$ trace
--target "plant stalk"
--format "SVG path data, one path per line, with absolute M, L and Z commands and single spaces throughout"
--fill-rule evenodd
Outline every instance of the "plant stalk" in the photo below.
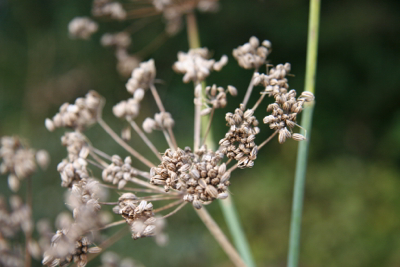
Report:
M 303 135 L 306 129 L 307 133 L 308 133 L 307 140 L 300 142 L 298 149 L 296 165 L 294 189 L 290 230 L 288 261 L 287 267 L 298 267 L 300 244 L 300 238 L 302 215 L 303 202 L 307 163 L 308 151 L 311 133 L 312 119 L 314 103 L 311 103 L 305 107 L 302 116 L 301 125 L 305 130 L 301 130 Z M 305 90 L 314 93 L 315 89 L 315 83 L 317 62 L 319 21 L 320 5 L 320 0 L 310 0 L 309 23 L 308 33 L 307 56 L 306 67 Z
M 219 202 L 222 210 L 223 210 L 224 217 L 229 229 L 236 248 L 248 267 L 253 267 L 255 266 L 254 262 L 249 245 L 243 230 L 239 219 L 233 201 L 221 200 Z M 188 40 L 190 48 L 196 48 L 200 47 L 200 40 L 196 20 L 195 13 L 189 13 L 186 17 L 188 37 Z M 215 150 L 215 143 L 213 139 L 212 127 L 207 127 L 211 118 L 208 116 L 201 116 L 201 127 L 203 136 L 206 136 L 204 143 L 207 147 L 209 149 Z M 202 86 L 204 92 L 205 83 L 203 82 Z M 253 87 L 252 81 L 248 87 Z M 230 199 L 230 196 L 227 198 Z

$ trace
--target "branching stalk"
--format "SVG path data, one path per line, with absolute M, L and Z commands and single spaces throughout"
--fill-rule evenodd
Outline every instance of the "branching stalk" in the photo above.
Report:
M 251 79 L 250 83 L 246 92 L 243 102 L 244 107 L 246 107 L 247 104 L 250 98 L 252 91 L 254 87 L 254 73 L 255 73 L 259 70 L 257 69 L 256 68 Z
M 136 123 L 134 120 L 129 119 L 128 121 L 133 129 L 134 129 L 141 138 L 157 157 L 160 160 L 162 160 L 162 158 L 159 152 L 155 147 L 153 144 L 147 137 L 141 129 Z

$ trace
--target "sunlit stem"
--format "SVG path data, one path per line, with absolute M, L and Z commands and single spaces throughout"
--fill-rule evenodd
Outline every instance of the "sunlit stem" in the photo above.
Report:
M 176 213 L 188 203 L 186 202 L 184 202 L 180 205 L 174 210 L 166 215 L 165 215 L 161 218 L 165 218 L 164 219 L 169 217 L 175 214 Z
M 161 113 L 162 112 L 166 112 L 165 108 L 164 108 L 163 104 L 154 84 L 150 84 L 150 89 L 157 105 Z M 173 144 L 173 146 L 170 145 L 171 148 L 175 148 L 176 149 L 178 147 L 177 144 L 174 134 L 172 130 L 172 127 L 168 127 L 168 132 L 170 137 Z
M 152 151 L 157 157 L 160 160 L 162 160 L 162 158 L 159 152 L 155 147 L 153 144 L 147 137 L 141 129 L 136 123 L 134 120 L 130 119 L 128 121 L 133 129 L 134 129 L 141 138 Z
M 150 168 L 153 167 L 155 167 L 156 166 L 144 157 L 138 152 L 131 147 L 124 141 L 100 118 L 98 118 L 98 122 L 103 129 L 122 147 L 133 156 L 146 165 Z
M 179 200 L 172 202 L 164 206 L 157 209 L 154 209 L 153 212 L 155 213 L 171 208 L 183 202 L 183 200 Z
M 252 91 L 254 87 L 254 73 L 255 73 L 259 70 L 257 69 L 256 68 L 251 79 L 248 87 L 242 104 L 243 104 L 245 108 L 250 98 Z
M 220 245 L 228 256 L 234 265 L 238 267 L 245 267 L 246 265 L 238 253 L 235 249 L 231 244 L 227 238 L 217 224 L 209 214 L 205 208 L 205 207 L 200 208 L 202 209 L 195 209 L 197 213 L 205 225 Z
M 272 141 L 272 138 L 280 131 L 276 130 L 275 132 L 264 141 L 258 146 L 259 151 L 263 146 L 265 146 L 271 139 Z

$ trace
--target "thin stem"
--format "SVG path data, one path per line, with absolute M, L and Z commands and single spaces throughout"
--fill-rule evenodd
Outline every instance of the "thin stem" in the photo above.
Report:
M 238 253 L 229 241 L 217 224 L 210 215 L 207 211 L 204 206 L 200 209 L 195 209 L 197 213 L 205 225 L 220 245 L 228 256 L 234 265 L 238 267 L 245 267 L 246 265 Z
M 180 196 L 166 196 L 164 197 L 151 198 L 147 197 L 141 197 L 140 200 L 153 201 L 159 201 L 168 200 L 172 200 L 180 198 Z
M 252 91 L 254 87 L 254 73 L 255 73 L 259 70 L 257 69 L 255 69 L 252 77 L 250 81 L 249 85 L 244 98 L 243 103 L 243 104 L 245 108 L 250 98 Z
M 118 202 L 97 202 L 101 205 L 118 205 Z
M 103 120 L 102 118 L 98 118 L 98 122 L 103 129 L 122 147 L 132 155 L 144 164 L 151 168 L 156 166 L 148 160 L 135 150 L 131 147 L 116 134 Z
M 134 178 L 130 178 L 129 181 L 130 181 L 137 184 L 148 188 L 153 189 L 156 191 L 160 192 L 165 193 L 164 189 L 161 188 L 150 184 L 149 183 L 133 177 Z
M 208 135 L 211 129 L 211 125 L 215 109 L 214 107 L 213 107 L 209 116 L 208 120 L 208 124 L 205 132 L 204 135 L 202 144 L 205 144 L 207 139 L 207 135 Z
M 228 198 L 220 201 L 219 202 L 223 212 L 223 214 L 227 221 L 231 222 L 227 224 L 230 231 L 233 235 L 233 239 L 235 246 L 242 257 L 245 263 L 250 267 L 254 267 L 256 266 L 252 257 L 251 251 L 239 220 L 237 220 L 238 216 L 232 197 L 229 194 Z
M 110 156 L 104 152 L 92 146 L 91 145 L 90 150 L 102 157 L 106 159 L 111 161 L 112 160 L 111 156 Z
M 161 113 L 162 112 L 166 112 L 165 108 L 164 108 L 163 104 L 154 84 L 151 84 L 150 87 L 152 94 L 158 107 Z M 173 144 L 174 145 L 169 147 L 173 148 L 177 149 L 177 143 L 174 134 L 172 130 L 172 127 L 168 127 L 168 132 L 170 137 Z
M 168 209 L 177 205 L 181 203 L 182 203 L 183 200 L 178 200 L 174 202 L 172 202 L 164 206 L 157 209 L 154 209 L 153 212 L 155 213 Z
M 124 220 L 119 220 L 121 221 L 117 221 L 106 225 L 105 226 L 98 229 L 96 230 L 102 230 L 110 228 L 116 226 L 126 223 L 126 221 Z
M 173 144 L 171 139 L 168 133 L 164 128 L 162 131 L 167 142 L 169 146 L 172 150 L 173 151 L 177 150 L 176 149 L 174 144 Z
M 176 213 L 188 203 L 186 202 L 184 202 L 180 205 L 174 210 L 166 215 L 165 215 L 161 218 L 165 218 L 164 219 L 169 217 L 175 214 Z
M 110 164 L 108 164 L 104 161 L 92 151 L 89 152 L 90 154 L 97 162 L 99 164 L 103 167 L 105 168 Z
M 264 98 L 265 96 L 265 94 L 261 94 L 260 98 L 258 100 L 253 107 L 252 110 L 255 111 Z
M 94 166 L 98 167 L 99 169 L 104 170 L 105 168 L 105 167 L 92 160 L 88 159 L 86 159 L 86 161 Z
M 265 146 L 271 139 L 272 141 L 272 138 L 280 131 L 276 130 L 273 134 L 270 135 L 272 136 L 270 136 L 258 146 L 259 151 L 263 146 Z
M 310 140 L 314 103 L 312 103 L 304 109 L 301 122 L 302 127 L 308 131 L 308 139 L 299 143 L 297 156 L 295 178 L 291 220 L 289 244 L 288 263 L 287 267 L 297 267 L 298 265 L 300 250 L 300 238 L 302 215 L 304 192 L 307 166 L 308 150 Z M 317 64 L 318 42 L 319 23 L 320 11 L 320 0 L 310 0 L 309 23 L 308 33 L 307 54 L 305 90 L 314 93 L 315 89 L 316 70 Z M 300 131 L 304 134 L 304 129 Z
M 134 192 L 149 193 L 157 193 L 160 192 L 155 190 L 149 189 L 137 188 L 125 187 L 121 189 L 117 189 L 119 188 L 116 186 L 109 185 L 105 184 L 101 184 L 99 185 L 107 188 L 116 189 L 122 191 L 130 191 Z M 169 194 L 175 194 L 170 192 Z
M 236 164 L 227 170 L 227 172 L 231 172 L 238 168 L 238 163 L 236 163 Z
M 160 160 L 162 160 L 162 158 L 159 152 L 155 147 L 153 144 L 147 137 L 141 129 L 136 123 L 134 120 L 130 119 L 128 121 L 133 129 L 136 131 L 141 138 L 152 151 L 157 157 Z

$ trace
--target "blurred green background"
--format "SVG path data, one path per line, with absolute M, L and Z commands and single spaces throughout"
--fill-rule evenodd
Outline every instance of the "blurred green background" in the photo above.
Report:
M 305 199 L 302 232 L 300 266 L 347 266 L 351 267 L 382 266 L 400 266 L 400 77 L 399 73 L 400 53 L 400 2 L 367 0 L 343 1 L 322 1 L 315 109 Z M 54 221 L 57 214 L 65 209 L 59 175 L 55 167 L 67 154 L 59 142 L 64 130 L 49 133 L 44 127 L 44 119 L 55 114 L 62 103 L 69 102 L 93 89 L 107 98 L 103 117 L 118 132 L 125 124 L 114 118 L 111 111 L 112 106 L 129 96 L 124 87 L 126 80 L 116 72 L 116 61 L 112 50 L 104 48 L 98 43 L 102 33 L 119 31 L 129 23 L 100 21 L 100 31 L 87 41 L 69 39 L 67 28 L 69 21 L 76 16 L 89 16 L 91 5 L 90 0 L 0 0 L 0 135 L 18 135 L 27 139 L 35 149 L 43 148 L 49 151 L 52 162 L 47 172 L 40 171 L 34 178 L 34 220 L 46 217 Z M 239 97 L 228 99 L 228 108 L 217 112 L 213 123 L 215 140 L 222 138 L 226 130 L 224 113 L 235 109 L 242 100 L 252 72 L 240 69 L 231 55 L 232 49 L 246 42 L 251 35 L 272 41 L 273 51 L 269 58 L 271 64 L 290 62 L 294 76 L 289 79 L 290 87 L 302 92 L 304 83 L 308 14 L 308 1 L 292 0 L 285 1 L 221 0 L 221 10 L 215 14 L 198 14 L 201 43 L 212 51 L 214 59 L 226 53 L 231 61 L 221 72 L 212 74 L 208 81 L 223 86 L 230 84 L 238 87 Z M 253 169 L 235 171 L 230 188 L 258 266 L 285 266 L 288 246 L 288 238 L 297 143 L 291 140 L 280 146 L 276 139 L 262 150 Z M 167 230 L 170 241 L 166 247 L 158 247 L 152 239 L 133 240 L 128 236 L 110 249 L 124 256 L 130 256 L 147 266 L 231 266 L 230 262 L 190 207 L 186 206 L 182 211 L 168 220 Z M 178 51 L 188 51 L 185 29 L 148 56 L 156 59 L 157 77 L 166 82 L 158 87 L 165 105 L 176 121 L 175 131 L 180 146 L 192 145 L 193 88 L 181 82 L 182 75 L 174 74 L 171 68 Z M 159 18 L 133 37 L 132 53 L 144 47 L 165 28 Z M 97 125 L 86 132 L 94 144 L 108 153 L 126 155 Z M 142 106 L 139 124 L 158 109 L 148 95 Z M 228 234 L 218 203 L 207 207 Z M 161 133 L 153 133 L 151 137 L 159 148 L 166 149 Z M 5 175 L 0 182 L 0 193 L 9 195 Z M 148 153 L 141 143 L 132 143 L 142 153 Z M 261 122 L 266 111 L 263 107 L 256 114 Z M 264 137 L 259 135 L 257 140 L 263 140 L 270 133 L 264 128 Z M 87 265 L 98 266 L 98 259 Z M 258 95 L 253 94 L 252 102 Z

